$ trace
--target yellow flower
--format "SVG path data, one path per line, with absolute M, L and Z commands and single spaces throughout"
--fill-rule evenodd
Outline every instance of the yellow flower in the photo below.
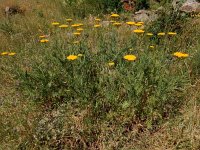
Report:
M 125 55 L 124 58 L 125 59 L 129 61 L 132 61 L 136 60 L 136 56 L 134 55 Z
M 136 24 L 134 23 L 136 22 L 126 22 L 126 24 L 131 26 Z
M 67 28 L 69 26 L 67 25 L 63 25 L 65 24 L 58 26 L 61 28 Z
M 136 23 L 144 25 L 144 22 L 138 22 Z
M 189 56 L 189 54 L 180 52 L 175 52 L 173 55 L 179 58 L 185 58 Z
M 38 37 L 40 38 L 45 38 L 46 36 L 45 35 L 41 35 L 41 36 Z
M 10 56 L 13 56 L 17 54 L 14 52 L 12 52 L 7 54 Z
M 109 62 L 108 65 L 110 66 L 114 66 L 116 64 L 113 62 Z
M 95 21 L 99 21 L 98 22 L 102 20 L 98 18 L 96 18 Z
M 145 35 L 152 36 L 153 36 L 153 33 L 148 33 Z
M 7 55 L 10 53 L 8 52 L 2 52 L 1 54 L 2 56 Z
M 142 26 L 144 24 L 138 23 L 133 24 L 136 26 Z
M 94 28 L 98 28 L 102 26 L 100 24 L 96 24 L 95 26 L 94 24 Z
M 118 22 L 113 23 L 114 26 L 121 26 L 122 24 Z
M 73 35 L 77 35 L 78 36 L 82 34 L 79 32 L 74 32 Z
M 82 57 L 84 55 L 82 54 L 78 54 L 78 57 Z
M 81 28 L 78 28 L 77 31 L 83 31 L 85 29 Z
M 42 43 L 46 43 L 50 41 L 47 39 L 43 39 L 39 41 Z
M 57 22 L 52 22 L 53 27 L 54 26 L 57 26 L 61 23 Z
M 83 26 L 83 24 L 81 23 L 77 24 L 80 26 Z
M 72 19 L 70 18 L 65 20 L 68 22 L 72 22 Z
M 144 33 L 145 31 L 144 30 L 137 29 L 132 31 L 135 33 Z
M 79 27 L 81 25 L 77 24 L 74 24 L 70 26 L 74 27 Z
M 79 27 L 84 25 L 80 23 L 78 24 L 74 24 L 70 26 L 74 27 Z
M 111 17 L 115 17 L 116 18 L 121 17 L 117 14 L 112 14 Z
M 66 59 L 71 60 L 75 60 L 79 57 L 75 55 L 70 55 L 66 57 L 68 58 Z
M 161 32 L 156 35 L 160 36 L 164 36 L 166 34 L 163 32 Z
M 168 35 L 176 35 L 178 33 L 174 32 L 168 32 Z
M 154 47 L 155 49 L 155 47 L 151 45 L 152 46 L 148 46 L 153 49 Z

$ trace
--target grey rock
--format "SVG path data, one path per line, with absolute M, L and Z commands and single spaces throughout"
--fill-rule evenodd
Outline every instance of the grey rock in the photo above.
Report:
M 158 16 L 155 11 L 141 10 L 137 11 L 139 12 L 135 12 L 135 14 L 133 18 L 135 21 L 151 22 L 156 20 L 158 17 Z
M 200 3 L 194 0 L 187 0 L 180 8 L 179 10 L 183 12 L 189 13 L 192 12 L 199 13 L 200 11 Z

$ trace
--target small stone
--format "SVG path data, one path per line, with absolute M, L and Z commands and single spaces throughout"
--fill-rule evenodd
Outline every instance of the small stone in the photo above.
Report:
M 192 12 L 199 13 L 200 11 L 200 3 L 195 1 L 196 0 L 188 0 L 180 7 L 180 11 L 188 13 Z

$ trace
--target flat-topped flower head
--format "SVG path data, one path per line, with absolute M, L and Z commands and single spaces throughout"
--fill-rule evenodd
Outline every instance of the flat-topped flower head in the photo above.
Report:
M 148 33 L 145 35 L 149 36 L 153 36 L 153 33 Z
M 65 20 L 68 22 L 72 22 L 72 20 L 73 19 L 69 18 Z
M 45 35 L 41 35 L 41 36 L 38 37 L 40 38 L 46 38 L 46 36 Z
M 138 22 L 136 23 L 144 25 L 144 22 Z
M 79 57 L 76 55 L 70 55 L 66 57 L 67 59 L 71 61 L 71 60 L 75 60 Z
M 135 22 L 126 22 L 126 24 L 131 26 L 135 25 Z
M 52 22 L 53 27 L 54 26 L 57 26 L 61 23 L 57 22 Z
M 77 31 L 83 31 L 85 29 L 81 28 L 77 28 Z
M 94 28 L 100 28 L 102 26 L 100 24 L 96 24 L 95 26 L 94 24 Z
M 177 33 L 175 32 L 168 32 L 168 35 L 177 35 Z
M 95 22 L 96 21 L 98 22 L 102 20 L 98 18 L 95 18 Z
M 4 52 L 0 53 L 2 56 L 7 55 L 10 53 L 8 52 Z
M 125 54 L 124 59 L 130 61 L 135 61 L 137 57 L 134 55 L 126 55 Z
M 153 49 L 154 48 L 156 48 L 152 45 L 150 46 L 149 47 Z
M 85 25 L 81 23 L 77 24 L 80 26 L 78 27 Z
M 161 32 L 156 35 L 160 36 L 164 36 L 166 34 L 163 32 Z
M 177 52 L 173 53 L 174 56 L 180 58 L 184 58 L 189 57 L 189 54 L 181 52 Z
M 109 62 L 108 65 L 110 66 L 114 66 L 116 64 L 113 62 Z
M 139 29 L 137 29 L 132 31 L 135 33 L 144 33 L 146 31 Z
M 111 17 L 116 18 L 121 17 L 117 14 L 112 14 Z
M 7 54 L 9 55 L 7 56 L 13 56 L 17 54 L 15 52 L 11 52 Z
M 67 25 L 63 25 L 65 24 L 61 25 L 60 24 L 59 28 L 67 28 L 69 26 Z
M 78 36 L 82 34 L 79 32 L 74 32 L 73 35 L 77 35 Z
M 122 25 L 122 23 L 116 22 L 112 24 L 114 25 L 112 26 L 118 26 L 118 27 Z
M 74 27 L 79 27 L 79 25 L 77 24 L 74 24 L 70 26 Z
M 134 25 L 139 27 L 140 26 L 144 25 L 140 23 L 135 23 Z
M 39 43 L 46 43 L 50 41 L 47 39 L 43 39 L 39 41 L 41 42 Z
M 73 27 L 80 27 L 84 25 L 81 23 L 76 24 L 70 25 Z
M 59 26 L 61 28 L 67 28 L 69 26 L 64 24 Z

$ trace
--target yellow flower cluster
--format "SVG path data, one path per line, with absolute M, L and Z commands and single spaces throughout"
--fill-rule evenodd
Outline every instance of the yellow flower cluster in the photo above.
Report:
M 176 57 L 181 58 L 185 58 L 189 56 L 189 54 L 180 52 L 175 52 L 173 55 Z
M 70 18 L 65 20 L 68 22 L 72 22 L 72 19 Z
M 45 35 L 41 35 L 41 36 L 38 37 L 40 38 L 46 38 L 46 36 Z
M 81 28 L 77 28 L 77 31 L 83 31 L 85 29 Z
M 126 24 L 131 26 L 135 25 L 135 22 L 126 22 Z
M 117 14 L 112 14 L 111 17 L 116 18 L 121 17 Z
M 137 28 L 132 31 L 133 33 L 140 34 L 144 35 L 144 34 L 150 37 L 155 35 L 159 36 L 163 36 L 167 35 L 171 36 L 176 35 L 178 34 L 175 32 L 160 32 L 155 34 L 150 32 L 145 33 L 145 32 L 143 29 L 144 22 L 139 22 L 129 21 L 124 23 L 130 26 L 136 26 Z M 84 29 L 82 28 L 83 24 L 81 23 L 71 24 L 70 26 L 75 28 L 77 30 L 71 34 L 74 34 L 72 35 L 80 36 L 82 32 Z M 115 21 L 121 16 L 117 14 L 111 14 L 110 17 L 113 18 L 110 22 L 114 26 L 118 27 L 123 25 L 123 23 Z M 93 26 L 94 28 L 98 28 L 102 27 L 101 22 L 100 24 L 101 19 L 95 17 Z M 124 59 L 128 61 L 134 61 L 138 58 L 134 55 L 131 54 L 123 56 Z M 175 52 L 173 55 L 179 58 L 184 58 L 189 56 L 188 54 L 180 52 Z M 75 60 L 84 55 L 80 54 L 77 54 L 79 55 L 70 55 L 66 57 L 68 61 L 69 60 Z M 52 22 L 53 27 L 54 26 L 57 26 L 61 28 L 68 28 L 69 26 L 70 25 L 64 24 L 60 25 L 60 23 L 58 22 Z M 48 36 L 42 35 L 39 37 L 43 39 L 40 40 L 41 43 L 45 43 L 49 42 L 49 40 L 44 38 L 48 38 L 46 37 Z M 115 62 L 111 62 L 113 61 L 109 62 L 108 61 L 108 66 L 114 66 L 115 64 Z M 72 19 L 67 19 L 65 20 L 69 23 L 72 22 Z M 76 44 L 80 43 L 80 41 L 75 41 L 73 42 L 70 43 Z M 149 48 L 154 49 L 155 47 L 156 46 L 150 45 Z M 133 50 L 132 48 L 129 50 Z M 4 55 L 6 55 L 5 53 Z
M 112 24 L 115 26 L 121 26 L 122 24 L 123 23 L 116 22 Z
M 144 30 L 137 29 L 132 31 L 135 33 L 144 33 L 145 31 Z
M 68 58 L 66 59 L 71 60 L 75 60 L 79 57 L 75 55 L 70 55 L 66 57 Z
M 39 43 L 46 43 L 50 41 L 47 39 L 43 39 L 39 41 L 41 42 Z
M 125 55 L 124 58 L 125 60 L 132 61 L 136 60 L 137 57 L 134 55 Z
M 76 55 L 70 55 L 66 57 L 69 61 L 72 61 L 78 59 L 78 57 L 82 57 L 83 55 L 84 54 L 80 54 Z
M 59 26 L 61 28 L 67 28 L 69 26 L 64 24 Z
M 57 22 L 52 22 L 53 27 L 54 26 L 57 26 L 61 23 Z
M 96 19 L 94 20 L 98 22 L 102 20 L 98 18 L 96 18 Z
M 116 64 L 113 62 L 109 62 L 108 65 L 110 66 L 114 66 Z
M 0 54 L 1 56 L 5 56 L 5 55 L 9 56 L 13 56 L 17 54 L 14 52 L 3 52 L 1 53 Z
M 77 28 L 75 27 L 80 27 L 84 25 L 81 23 L 77 23 L 79 24 L 74 24 L 70 26 Z
M 94 28 L 100 28 L 102 26 L 100 24 L 96 24 L 95 26 L 94 24 Z
M 78 36 L 82 34 L 79 32 L 74 32 L 73 35 L 74 35 Z

